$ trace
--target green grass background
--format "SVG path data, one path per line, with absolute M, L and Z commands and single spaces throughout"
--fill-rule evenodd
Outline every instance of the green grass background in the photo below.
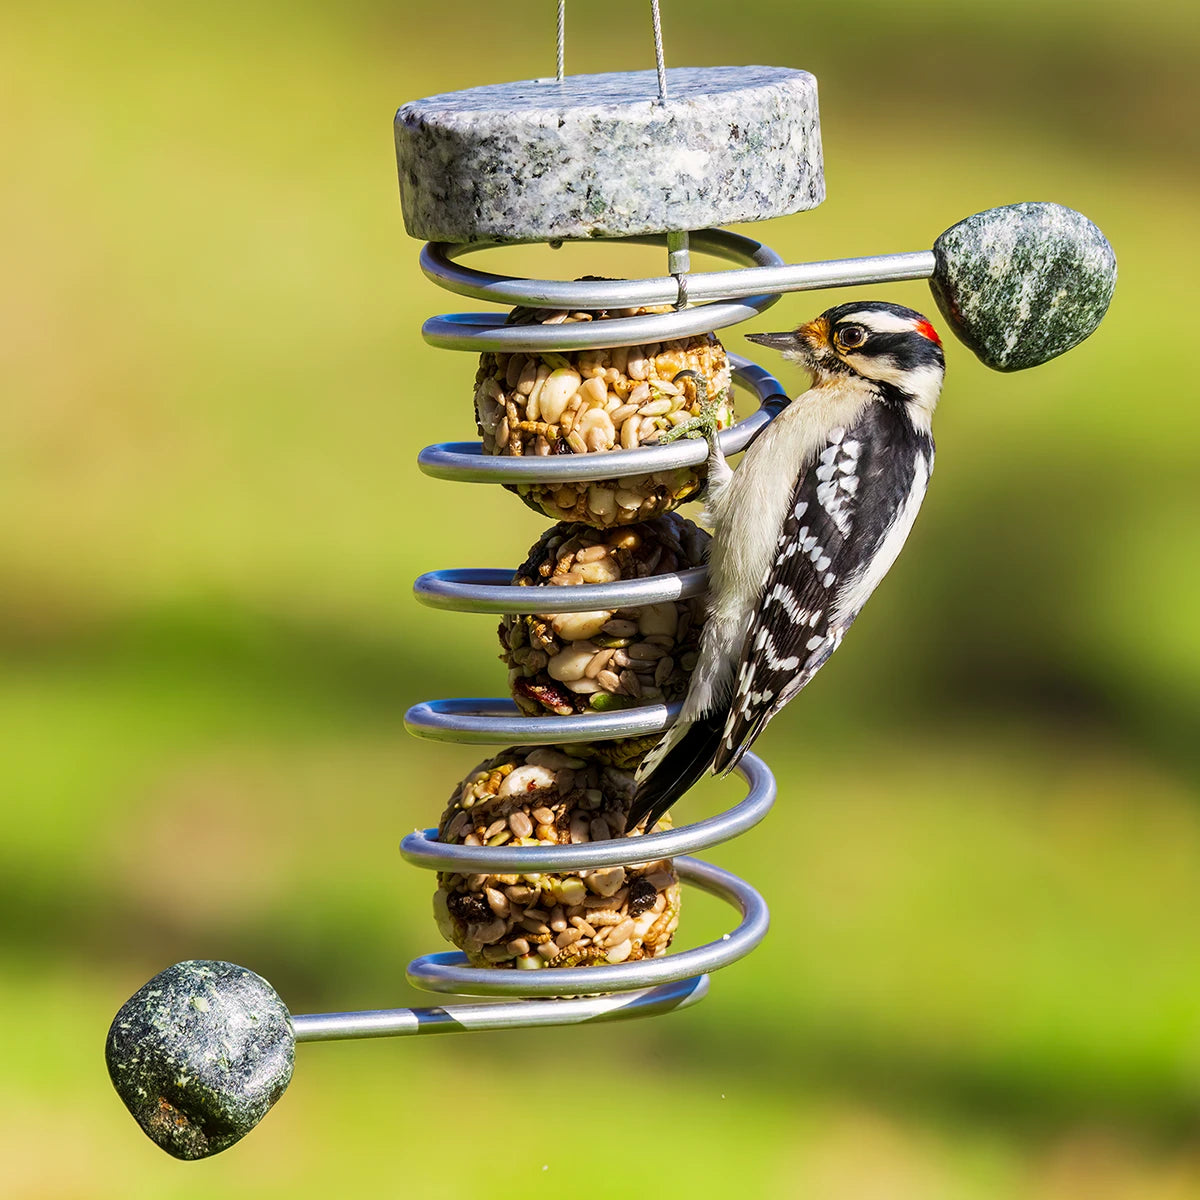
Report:
M 939 469 L 911 544 L 832 665 L 760 740 L 782 786 L 770 823 L 710 856 L 758 883 L 775 913 L 769 941 L 687 1014 L 609 1027 L 301 1047 L 290 1093 L 248 1140 L 209 1163 L 172 1162 L 139 1134 L 107 1083 L 101 1048 L 112 1013 L 145 978 L 183 957 L 227 957 L 267 975 L 296 1012 L 423 1003 L 403 982 L 408 958 L 438 947 L 426 876 L 398 860 L 398 837 L 430 821 L 478 753 L 407 740 L 400 717 L 416 699 L 500 691 L 491 620 L 420 610 L 408 592 L 413 575 L 436 566 L 515 564 L 544 525 L 503 491 L 426 480 L 413 463 L 426 442 L 470 436 L 471 359 L 424 346 L 421 319 L 463 305 L 423 280 L 398 210 L 389 122 L 398 103 L 433 92 L 553 71 L 553 5 L 174 5 L 103 1 L 10 7 L 0 57 L 0 895 L 2 899 L 0 1193 L 11 1197 L 706 1196 L 1155 1200 L 1200 1195 L 1200 739 L 1199 399 L 1195 373 L 1198 28 L 1189 3 L 864 1 L 852 6 L 667 1 L 664 25 L 672 64 L 767 62 L 810 68 L 821 80 L 829 200 L 820 210 L 752 228 L 792 261 L 921 248 L 962 215 L 1003 202 L 1050 198 L 1087 212 L 1115 245 L 1122 274 L 1106 324 L 1066 358 L 1018 376 L 991 374 L 955 343 L 938 423 Z M 570 14 L 570 72 L 651 66 L 646 5 L 622 2 Z M 659 272 L 658 259 L 574 249 L 509 253 L 511 270 Z M 849 295 L 790 296 L 753 328 L 784 328 Z M 684 915 L 689 940 L 713 936 L 727 915 L 702 897 Z M 924 284 L 860 290 L 931 310 Z M 728 804 L 735 785 L 709 784 L 680 815 Z

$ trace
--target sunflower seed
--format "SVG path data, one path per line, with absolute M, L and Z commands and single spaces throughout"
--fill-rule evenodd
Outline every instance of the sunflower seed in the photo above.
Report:
M 611 964 L 618 964 L 628 959 L 632 951 L 632 943 L 627 939 L 608 949 L 605 957 L 607 962 Z
M 638 633 L 639 625 L 632 621 L 621 619 L 611 619 L 603 627 L 603 632 L 615 637 L 628 637 Z
M 665 415 L 671 410 L 671 402 L 667 399 L 658 399 L 642 406 L 638 409 L 639 414 L 644 417 L 655 417 Z
M 486 944 L 494 942 L 505 934 L 507 927 L 507 922 L 497 918 L 492 921 L 484 923 L 472 923 L 467 925 L 467 935 L 469 939 L 480 944 Z
M 609 944 L 617 943 L 625 940 L 631 937 L 634 932 L 634 921 L 628 917 L 616 926 L 611 928 L 608 937 Z
M 507 387 L 511 389 L 516 388 L 521 378 L 528 361 L 524 354 L 516 353 L 509 357 L 506 367 L 505 375 Z
M 582 935 L 581 931 L 577 928 L 570 928 L 565 930 L 556 937 L 555 943 L 561 951 L 572 945 L 580 939 Z
M 592 658 L 585 670 L 585 675 L 590 678 L 598 679 L 613 654 L 612 649 L 598 651 Z
M 666 654 L 665 647 L 647 642 L 640 642 L 629 645 L 627 653 L 632 661 L 636 664 L 655 663 Z M 641 669 L 639 664 L 636 669 Z

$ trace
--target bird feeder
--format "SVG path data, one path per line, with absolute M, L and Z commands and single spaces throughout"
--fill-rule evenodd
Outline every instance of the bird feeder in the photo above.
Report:
M 787 217 L 821 204 L 825 191 L 815 77 L 782 67 L 666 68 L 654 3 L 657 70 L 565 76 L 561 3 L 557 76 L 427 97 L 401 106 L 394 125 L 402 211 L 426 276 L 450 292 L 512 310 L 432 316 L 421 331 L 430 347 L 477 355 L 473 400 L 481 441 L 435 444 L 417 458 L 427 476 L 472 485 L 503 485 L 555 521 L 520 570 L 438 569 L 415 581 L 416 600 L 438 609 L 499 615 L 512 697 L 431 701 L 410 709 L 405 725 L 418 738 L 502 747 L 456 785 L 438 826 L 404 837 L 400 852 L 409 864 L 440 873 L 435 905 L 440 926 L 462 949 L 416 958 L 407 976 L 418 988 L 498 1002 L 293 1016 L 265 979 L 233 963 L 184 961 L 150 980 L 119 1011 L 108 1034 L 107 1059 L 113 1083 L 146 1134 L 177 1158 L 202 1158 L 229 1147 L 257 1123 L 290 1082 L 295 1042 L 552 1025 L 650 1015 L 687 1007 L 707 994 L 710 974 L 749 954 L 768 931 L 768 908 L 753 886 L 693 855 L 750 830 L 771 810 L 776 785 L 765 763 L 748 753 L 738 768 L 747 794 L 724 813 L 675 828 L 625 829 L 634 766 L 676 717 L 704 614 L 704 533 L 673 510 L 703 489 L 704 442 L 665 436 L 696 412 L 696 375 L 718 403 L 724 454 L 743 451 L 788 402 L 769 372 L 720 346 L 718 332 L 761 314 L 785 293 L 926 278 L 951 331 L 987 365 L 1003 372 L 1039 365 L 1084 340 L 1103 319 L 1115 282 L 1115 256 L 1101 232 L 1082 215 L 1052 203 L 1013 204 L 966 217 L 921 251 L 790 264 L 764 243 L 722 226 Z M 492 273 L 463 261 L 512 243 L 559 243 L 590 242 L 600 271 L 612 241 L 661 247 L 665 269 L 645 279 L 532 279 Z M 670 940 L 690 888 L 712 893 L 733 908 L 728 933 L 703 946 L 671 953 Z M 693 250 L 733 264 L 724 270 L 692 271 Z M 464 409 L 473 386 L 463 370 Z

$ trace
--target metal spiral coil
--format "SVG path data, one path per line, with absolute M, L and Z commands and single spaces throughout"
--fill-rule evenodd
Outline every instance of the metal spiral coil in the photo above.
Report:
M 470 967 L 460 951 L 425 955 L 408 964 L 408 981 L 425 990 L 480 996 L 553 997 L 531 1021 L 546 1022 L 545 1007 L 578 1005 L 580 992 L 590 995 L 589 1016 L 614 1015 L 631 1004 L 627 993 L 646 989 L 646 1011 L 660 1011 L 700 999 L 707 987 L 707 974 L 748 954 L 764 937 L 770 920 L 766 904 L 753 887 L 719 867 L 685 855 L 727 841 L 762 821 L 775 800 L 775 780 L 762 760 L 748 753 L 738 770 L 749 788 L 744 800 L 717 816 L 664 832 L 593 843 L 547 847 L 477 847 L 437 842 L 435 829 L 410 833 L 401 844 L 402 856 L 417 867 L 460 873 L 531 873 L 587 870 L 673 858 L 680 880 L 726 901 L 741 913 L 739 925 L 719 939 L 693 949 L 620 965 L 523 971 Z M 737 299 L 707 302 L 667 313 L 559 325 L 505 325 L 501 314 L 454 314 L 431 318 L 422 328 L 426 340 L 437 347 L 475 351 L 562 351 L 668 340 L 722 328 L 760 313 L 779 297 L 752 290 L 753 276 L 724 294 Z M 409 732 L 421 738 L 477 744 L 543 745 L 637 737 L 667 730 L 678 715 L 679 705 L 651 704 L 613 712 L 564 717 L 523 717 L 511 700 L 479 698 L 430 701 L 412 706 L 404 719 Z M 708 452 L 702 440 L 682 440 L 668 444 L 602 453 L 535 457 L 485 456 L 479 443 L 446 443 L 425 448 L 417 462 L 426 474 L 463 483 L 534 483 L 613 479 L 702 465 Z M 427 245 L 421 255 L 422 270 L 439 285 L 466 295 L 512 303 L 548 302 L 582 310 L 638 307 L 655 280 L 557 282 L 516 279 L 468 269 L 454 261 L 469 248 Z M 548 599 L 537 590 L 511 584 L 512 571 L 469 569 L 433 570 L 414 582 L 416 599 L 429 606 L 454 611 L 497 614 L 541 612 Z M 695 568 L 649 577 L 555 590 L 554 611 L 569 612 L 636 607 L 701 595 L 706 587 L 706 569 Z M 756 411 L 719 435 L 725 454 L 741 452 L 788 402 L 775 378 L 748 360 L 730 354 L 734 386 L 757 399 Z M 778 254 L 756 241 L 719 229 L 690 234 L 692 247 L 760 269 L 783 266 Z M 519 1002 L 504 1025 L 525 1024 Z M 664 236 L 628 240 L 663 245 Z

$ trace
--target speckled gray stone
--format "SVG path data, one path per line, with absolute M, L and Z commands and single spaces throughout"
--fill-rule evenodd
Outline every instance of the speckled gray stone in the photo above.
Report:
M 177 964 L 156 976 L 134 994 L 114 1017 L 106 1042 L 106 1061 L 114 1087 L 147 1136 L 174 1157 L 188 1160 L 209 1157 L 229 1147 L 254 1128 L 287 1087 L 292 1074 L 295 1042 L 290 1014 L 269 983 L 244 967 L 217 961 L 191 961 Z
M 1072 348 L 1093 333 L 1106 313 L 1116 282 L 1116 255 L 1100 230 L 1082 214 L 1057 204 L 1032 202 L 995 208 L 968 217 L 942 234 L 934 244 L 936 267 L 930 285 L 940 309 L 958 335 L 986 365 L 1006 372 L 1042 364 Z
M 433 96 L 406 104 L 396 113 L 395 136 L 402 207 L 408 233 L 417 238 L 457 243 L 597 238 L 691 229 L 780 216 L 815 207 L 825 198 L 816 81 L 808 72 L 771 66 L 670 68 L 666 103 L 660 103 L 656 71 L 643 71 L 524 81 Z

